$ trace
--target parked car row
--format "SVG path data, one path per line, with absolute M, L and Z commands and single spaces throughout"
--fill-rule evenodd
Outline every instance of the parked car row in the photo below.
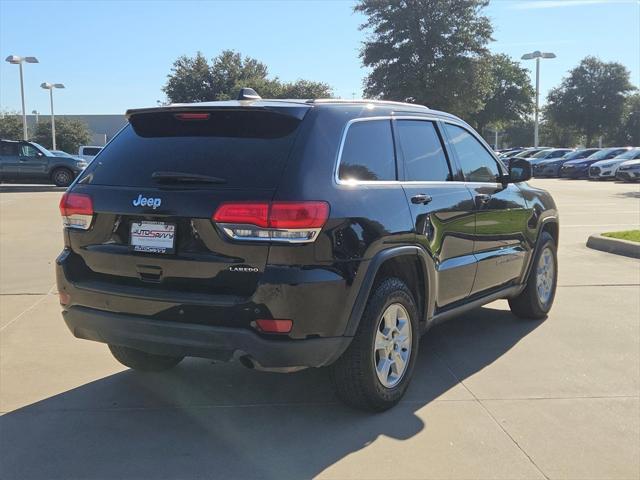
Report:
M 78 175 L 84 170 L 92 159 L 98 154 L 102 147 L 86 146 L 80 146 L 78 155 L 72 155 L 59 149 L 51 151 L 34 142 L 5 140 L 0 141 L 0 181 L 4 182 L 27 183 L 53 183 L 58 187 L 68 187 Z
M 539 147 L 535 148 L 519 148 L 501 152 L 500 157 L 507 164 L 514 158 L 526 159 L 532 166 L 532 170 L 535 177 L 547 177 L 605 179 L 617 179 L 623 181 L 635 181 L 640 180 L 640 147 L 621 147 L 574 149 L 561 148 Z

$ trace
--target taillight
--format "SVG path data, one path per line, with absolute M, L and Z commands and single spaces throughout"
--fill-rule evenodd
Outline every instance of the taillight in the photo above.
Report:
M 299 202 L 239 202 L 223 203 L 213 215 L 213 219 L 229 237 L 239 240 L 275 241 L 294 243 L 313 242 L 328 218 L 330 209 L 328 202 L 318 201 Z
M 64 226 L 68 228 L 81 229 L 86 230 L 90 228 L 93 217 L 93 206 L 91 197 L 85 194 L 71 193 L 66 192 L 61 198 L 59 206 Z
M 265 228 L 269 226 L 268 222 L 269 204 L 265 202 L 246 202 L 241 203 L 223 203 L 218 209 L 212 219 L 218 223 L 241 224 L 250 224 Z

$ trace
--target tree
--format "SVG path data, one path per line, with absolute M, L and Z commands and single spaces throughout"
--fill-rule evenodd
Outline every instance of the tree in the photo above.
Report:
M 170 102 L 179 103 L 223 100 L 234 99 L 241 87 L 253 87 L 263 98 L 313 98 L 330 97 L 332 93 L 331 88 L 325 83 L 301 80 L 292 83 L 282 82 L 276 77 L 269 79 L 268 70 L 265 64 L 251 57 L 243 57 L 240 53 L 230 50 L 226 50 L 213 59 L 210 66 L 204 56 L 199 52 L 192 58 L 185 56 L 179 57 L 174 63 L 163 90 L 166 94 Z
M 20 115 L 14 112 L 3 112 L 0 116 L 0 138 L 8 140 L 23 140 L 23 130 L 22 119 Z
M 508 56 L 503 54 L 484 56 L 481 61 L 485 62 L 490 75 L 490 88 L 482 99 L 483 108 L 470 116 L 470 120 L 478 131 L 483 131 L 484 127 L 490 126 L 501 129 L 511 123 L 523 120 L 533 109 L 533 102 L 534 90 L 531 84 L 528 72 Z
M 173 103 L 199 102 L 215 100 L 217 93 L 213 89 L 213 79 L 207 61 L 199 51 L 195 57 L 191 58 L 184 56 L 179 57 L 174 63 L 166 84 L 162 89 Z
M 526 119 L 520 121 L 514 122 L 505 127 L 504 134 L 502 141 L 505 146 L 518 147 L 526 146 L 531 144 L 532 137 L 532 133 L 534 129 L 534 122 L 530 119 Z
M 605 63 L 595 57 L 589 56 L 582 60 L 578 66 L 569 72 L 568 77 L 564 78 L 560 86 L 553 89 L 549 92 L 545 109 L 545 116 L 557 124 L 572 127 L 578 132 L 585 136 L 587 146 L 592 146 L 597 136 L 615 132 L 619 128 L 622 118 L 626 94 L 635 88 L 629 81 L 630 73 L 622 64 L 614 62 Z
M 353 10 L 364 14 L 369 18 L 360 28 L 371 32 L 360 53 L 364 65 L 372 69 L 364 84 L 365 94 L 371 97 L 403 101 L 407 100 L 433 108 L 445 110 L 465 117 L 480 110 L 491 86 L 486 63 L 479 60 L 481 56 L 487 53 L 486 46 L 491 39 L 492 27 L 489 18 L 480 14 L 482 9 L 488 4 L 488 0 L 404 0 L 400 1 L 360 0 Z
M 616 143 L 619 145 L 632 145 L 636 146 L 640 145 L 640 94 L 636 94 L 630 95 L 625 99 L 625 103 L 622 123 L 616 138 Z
M 72 154 L 77 151 L 79 146 L 88 144 L 91 139 L 91 135 L 86 125 L 82 121 L 60 117 L 55 120 L 56 134 L 56 148 Z M 46 148 L 52 148 L 51 122 L 48 120 L 40 121 L 37 125 L 32 140 L 40 144 Z

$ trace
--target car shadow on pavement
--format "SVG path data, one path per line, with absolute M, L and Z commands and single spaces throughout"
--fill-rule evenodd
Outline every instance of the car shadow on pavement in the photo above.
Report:
M 638 190 L 620 193 L 616 193 L 616 195 L 620 197 L 635 198 L 640 198 L 640 190 L 636 189 Z M 624 183 L 622 182 L 617 182 L 620 183 Z
M 0 184 L 0 193 L 28 193 L 51 192 L 62 192 L 66 191 L 66 187 L 58 187 L 54 185 L 22 185 Z
M 344 407 L 334 396 L 326 369 L 311 369 L 288 375 L 255 372 L 236 364 L 213 364 L 207 360 L 188 359 L 171 371 L 161 374 L 144 374 L 127 370 L 89 383 L 0 416 L 0 475 L 3 479 L 22 478 L 230 478 L 312 478 L 345 457 L 366 447 L 382 436 L 403 441 L 430 427 L 416 413 L 429 403 L 447 400 L 473 399 L 459 383 L 495 361 L 538 326 L 541 322 L 519 320 L 506 310 L 485 307 L 436 327 L 422 339 L 414 379 L 403 401 L 396 407 L 381 414 L 367 414 Z

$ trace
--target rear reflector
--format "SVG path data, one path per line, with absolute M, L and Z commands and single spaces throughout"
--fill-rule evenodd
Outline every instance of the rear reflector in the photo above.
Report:
M 70 296 L 68 293 L 64 292 L 58 292 L 59 297 L 59 301 L 61 305 L 68 305 L 70 302 Z
M 64 226 L 71 228 L 82 229 L 86 230 L 90 227 L 94 211 L 91 197 L 87 195 L 67 192 L 61 198 L 59 206 Z
M 292 328 L 292 321 L 285 319 L 260 319 L 255 321 L 260 331 L 267 333 L 289 333 Z
M 174 115 L 176 119 L 184 121 L 198 121 L 207 120 L 211 117 L 209 113 L 178 113 Z
M 328 219 L 330 210 L 328 202 L 318 201 L 305 201 L 301 202 L 244 202 L 222 203 L 213 216 L 213 220 L 222 227 L 225 233 L 236 240 L 276 241 L 294 243 L 301 243 L 314 241 L 317 235 Z

